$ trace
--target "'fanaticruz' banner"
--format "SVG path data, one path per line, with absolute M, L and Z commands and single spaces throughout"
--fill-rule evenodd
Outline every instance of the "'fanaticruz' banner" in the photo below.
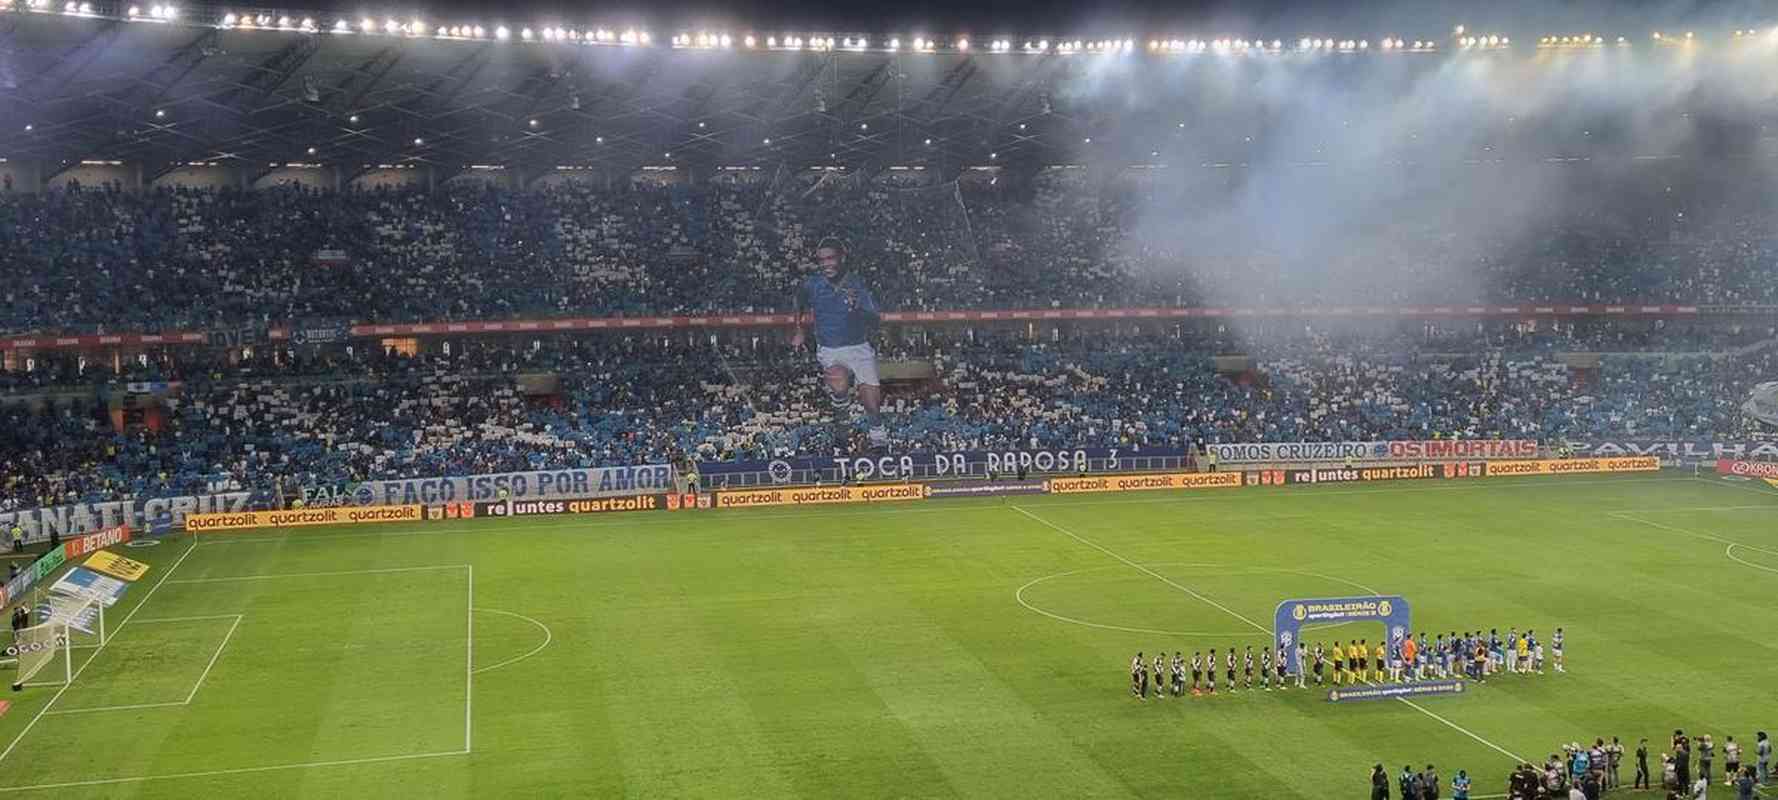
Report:
M 1770 480 L 1778 480 L 1778 463 L 1759 462 L 1725 459 L 1719 459 L 1716 463 L 1716 470 L 1717 474 Z
M 1216 444 L 1206 446 L 1222 463 L 1301 463 L 1353 461 L 1445 461 L 1471 459 L 1532 459 L 1538 455 L 1538 443 L 1533 440 L 1452 440 L 1406 440 L 1400 441 Z

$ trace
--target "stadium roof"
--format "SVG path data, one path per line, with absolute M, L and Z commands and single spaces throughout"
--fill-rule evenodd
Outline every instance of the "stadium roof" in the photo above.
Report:
M 0 35 L 10 44 L 0 57 L 0 157 L 66 165 L 93 158 L 142 164 L 146 181 L 180 164 L 232 162 L 260 169 L 284 162 L 337 163 L 350 171 L 382 164 L 431 164 L 446 174 L 484 163 L 540 169 L 573 164 L 628 171 L 647 164 L 731 165 L 836 164 L 867 170 L 916 163 L 953 173 L 967 165 L 1052 163 L 1079 159 L 1083 147 L 1146 157 L 1165 133 L 1210 136 L 1247 124 L 1221 115 L 1211 124 L 1205 109 L 1244 113 L 1239 93 L 1204 91 L 1205 79 L 1184 74 L 1194 56 L 1230 56 L 1231 70 L 1267 61 L 1338 72 L 1338 66 L 1393 55 L 1436 69 L 1444 52 L 1490 57 L 1547 48 L 1613 49 L 1631 44 L 1589 34 L 1533 43 L 1455 31 L 1433 39 L 1109 39 L 1093 41 L 996 38 L 979 41 L 836 34 L 647 33 L 324 17 L 33 0 L 0 0 Z M 1137 85 L 1104 64 L 1165 60 Z M 1758 35 L 1778 45 L 1778 30 Z

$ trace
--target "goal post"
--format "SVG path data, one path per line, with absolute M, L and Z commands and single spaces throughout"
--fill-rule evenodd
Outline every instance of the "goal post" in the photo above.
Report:
M 43 621 L 60 620 L 66 623 L 70 649 L 97 649 L 108 641 L 108 625 L 106 620 L 107 598 L 85 594 L 63 594 L 51 592 L 45 601 L 38 606 Z
M 64 685 L 71 682 L 74 674 L 73 653 L 75 649 L 95 649 L 103 646 L 108 638 L 104 602 L 98 597 L 49 593 L 37 607 L 42 620 L 39 624 L 16 631 L 5 655 L 16 663 L 16 675 L 11 687 L 15 692 L 27 687 Z
M 52 621 L 15 632 L 13 644 L 7 648 L 8 655 L 16 660 L 17 671 L 12 687 L 15 692 L 29 686 L 62 685 L 72 681 L 72 650 L 67 624 Z

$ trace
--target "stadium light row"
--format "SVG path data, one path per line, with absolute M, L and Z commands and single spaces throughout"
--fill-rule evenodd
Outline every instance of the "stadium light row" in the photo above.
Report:
M 462 40 L 485 40 L 629 47 L 656 46 L 652 33 L 639 29 L 580 28 L 552 25 L 513 28 L 505 24 L 431 24 L 420 18 L 339 17 L 328 20 L 251 10 L 194 12 L 187 17 L 173 4 L 121 6 L 89 0 L 0 0 L 0 12 L 51 14 L 142 23 L 174 23 L 230 30 Z M 942 38 L 919 35 L 905 40 L 898 36 L 733 33 L 707 30 L 674 34 L 664 44 L 674 49 L 866 52 L 1046 54 L 1131 54 L 1142 49 L 1136 38 L 1099 39 L 999 38 L 977 43 L 966 36 Z M 1373 46 L 1371 40 L 1314 36 L 1294 40 L 1229 38 L 1202 39 L 1154 38 L 1146 40 L 1146 50 L 1154 55 L 1395 52 L 1428 53 L 1447 48 L 1457 50 L 1500 50 L 1512 47 L 1510 36 L 1468 34 L 1461 25 L 1445 38 L 1412 39 L 1384 36 Z M 1630 39 L 1587 34 L 1538 37 L 1538 49 L 1629 47 Z M 1658 46 L 1688 45 L 1696 41 L 1694 32 L 1671 36 L 1655 31 L 1649 39 Z M 1778 42 L 1778 27 L 1735 29 L 1732 40 L 1766 36 Z

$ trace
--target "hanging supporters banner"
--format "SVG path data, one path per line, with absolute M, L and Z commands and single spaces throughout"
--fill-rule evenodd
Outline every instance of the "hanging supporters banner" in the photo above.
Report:
M 1778 442 L 1693 440 L 1663 439 L 1619 440 L 1599 440 L 1570 443 L 1576 455 L 1598 457 L 1652 456 L 1671 461 L 1709 463 L 1721 459 L 1750 460 L 1778 460 Z
M 1528 459 L 1537 457 L 1539 446 L 1534 440 L 1417 440 L 1362 442 L 1324 442 L 1213 444 L 1205 446 L 1222 463 L 1240 464 L 1338 462 L 1350 459 L 1356 461 L 1440 461 L 1474 459 Z
M 674 468 L 665 464 L 624 467 L 587 468 L 361 482 L 340 490 L 321 492 L 336 500 L 336 505 L 444 505 L 456 503 L 486 503 L 502 499 L 502 490 L 511 500 L 568 500 L 674 492 Z
M 156 533 L 183 528 L 187 516 L 199 513 L 237 512 L 246 510 L 253 497 L 252 492 L 228 492 L 206 495 L 137 499 L 103 502 L 85 502 L 13 512 L 0 513 L 0 529 L 10 528 L 15 521 L 25 530 L 27 542 L 43 541 L 53 532 L 67 538 L 117 526 L 126 526 L 138 532 L 145 530 Z
M 1182 470 L 1189 453 L 1183 448 L 1154 447 L 1150 448 L 1064 448 L 994 451 L 984 450 L 910 453 L 863 456 L 832 456 L 698 463 L 699 472 L 708 479 L 745 475 L 769 476 L 768 482 L 782 484 L 820 480 L 825 482 L 954 478 L 1016 475 L 1020 468 L 1034 474 L 1068 474 L 1147 470 Z
M 343 342 L 350 338 L 350 325 L 344 321 L 303 320 L 292 323 L 286 334 L 291 345 L 316 345 Z

